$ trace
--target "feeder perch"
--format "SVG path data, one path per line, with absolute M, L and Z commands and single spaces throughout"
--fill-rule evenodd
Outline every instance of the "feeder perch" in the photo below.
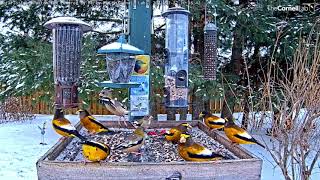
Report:
M 99 49 L 98 52 L 100 54 L 106 54 L 106 59 L 107 69 L 110 78 L 113 83 L 128 83 L 130 80 L 131 75 L 133 71 L 135 64 L 136 61 L 134 56 L 137 55 L 142 54 L 145 52 L 131 45 L 127 44 L 125 39 L 123 35 L 117 40 L 119 41 L 104 46 Z
M 189 18 L 190 12 L 184 9 L 179 7 L 169 8 L 163 15 L 166 19 L 165 58 L 166 58 L 165 63 L 165 99 L 166 97 L 165 103 L 167 107 L 174 107 L 181 108 L 188 106 L 187 94 L 188 96 L 188 58 L 189 54 L 188 45 L 189 37 L 188 39 L 189 31 Z
M 80 73 L 81 57 L 81 42 L 82 34 L 92 29 L 90 25 L 78 19 L 71 17 L 58 17 L 51 20 L 43 25 L 47 28 L 52 29 L 53 33 L 53 66 L 54 72 L 55 94 L 55 106 L 60 107 L 69 108 L 78 107 L 78 85 Z
M 204 74 L 204 79 L 209 80 L 215 80 L 216 78 L 216 72 L 217 52 L 217 28 L 215 24 L 211 23 L 207 23 L 204 28 L 204 68 L 203 66 Z

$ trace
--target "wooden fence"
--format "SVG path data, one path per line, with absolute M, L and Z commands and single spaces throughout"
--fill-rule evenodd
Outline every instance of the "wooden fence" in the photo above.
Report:
M 42 101 L 34 103 L 32 102 L 35 102 L 35 98 L 39 97 L 40 95 L 39 93 L 35 93 L 33 96 L 19 97 L 17 97 L 18 101 L 19 102 L 21 107 L 24 107 L 24 109 L 29 109 L 34 114 L 53 114 L 54 109 L 53 104 L 53 103 L 44 102 Z M 89 112 L 93 114 L 100 115 L 106 115 L 111 114 L 102 104 L 98 103 L 98 97 L 96 96 L 92 96 L 91 99 L 91 103 L 88 108 Z M 152 115 L 159 114 L 164 114 L 166 113 L 166 109 L 164 105 L 159 100 L 154 102 L 153 102 L 151 106 L 151 111 Z M 223 100 L 221 98 L 220 100 L 210 101 L 210 109 L 212 113 L 218 113 L 220 112 L 222 108 L 222 104 Z M 190 96 L 189 99 L 189 103 L 190 103 L 189 107 L 187 111 L 188 113 L 195 114 L 194 105 L 191 105 L 196 103 L 196 107 L 198 107 L 197 109 L 201 109 L 203 107 L 203 103 L 196 102 L 194 102 L 198 100 L 193 100 Z M 77 109 L 73 108 L 73 109 L 70 108 L 65 110 L 65 114 L 75 114 L 77 110 Z M 235 110 L 237 112 L 241 111 L 241 107 L 236 105 Z M 196 112 L 197 115 L 200 112 Z

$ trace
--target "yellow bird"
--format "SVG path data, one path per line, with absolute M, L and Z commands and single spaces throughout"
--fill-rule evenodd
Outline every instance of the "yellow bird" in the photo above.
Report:
M 52 121 L 52 124 L 55 131 L 59 134 L 66 137 L 77 137 L 81 139 L 82 140 L 86 140 L 86 138 L 79 133 L 76 129 L 71 123 L 68 119 L 64 118 L 64 114 L 62 109 L 57 108 L 55 111 L 54 117 Z
M 83 143 L 82 141 L 82 146 L 83 156 L 90 161 L 97 162 L 104 160 L 108 157 L 110 153 L 110 149 L 109 146 L 106 145 L 98 142 L 92 141 L 84 141 Z
M 87 110 L 83 109 L 78 109 L 80 120 L 81 125 L 85 128 L 91 133 L 104 133 L 110 134 L 114 133 L 114 132 L 110 130 L 98 121 L 91 115 L 90 114 Z
M 143 144 L 144 144 L 145 136 L 144 128 L 142 127 L 138 127 L 133 133 L 126 138 L 125 142 L 114 148 L 115 150 L 119 149 L 123 151 L 123 152 L 130 153 L 135 153 L 139 154 L 139 151 Z
M 133 122 L 133 125 L 137 127 L 143 127 L 144 129 L 148 129 L 150 126 L 153 119 L 153 116 L 146 115 L 148 116 L 145 116 L 142 118 Z
M 105 89 L 99 93 L 99 102 L 103 104 L 107 109 L 109 111 L 113 114 L 118 116 L 123 117 L 129 113 L 129 110 L 128 112 L 127 107 L 120 102 L 116 100 L 111 98 L 111 90 Z
M 200 113 L 199 118 L 204 118 L 204 122 L 210 129 L 214 129 L 214 130 L 223 128 L 225 124 L 225 119 L 219 117 L 211 114 L 211 113 L 204 111 Z
M 165 139 L 168 141 L 172 141 L 174 143 L 178 143 L 180 139 L 180 135 L 183 133 L 185 133 L 191 129 L 192 129 L 192 126 L 190 124 L 186 123 L 182 123 L 176 127 L 171 128 L 171 129 L 164 134 L 165 135 Z
M 239 144 L 257 144 L 265 148 L 265 146 L 260 143 L 255 139 L 246 131 L 240 127 L 235 124 L 234 121 L 230 120 L 232 121 L 227 121 L 225 127 L 224 126 L 224 131 L 226 135 L 232 142 L 232 143 Z
M 197 162 L 208 161 L 220 160 L 224 157 L 220 155 L 215 153 L 203 146 L 199 144 L 194 142 L 189 134 L 185 134 L 183 133 L 180 138 L 178 148 L 179 155 L 185 160 L 188 161 L 199 161 Z

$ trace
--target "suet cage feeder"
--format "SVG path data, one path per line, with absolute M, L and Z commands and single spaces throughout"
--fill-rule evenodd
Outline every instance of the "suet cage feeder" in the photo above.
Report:
M 203 68 L 204 74 L 204 79 L 209 80 L 215 80 L 216 78 L 216 73 L 217 53 L 217 28 L 215 24 L 211 23 L 207 23 L 204 28 L 204 64 Z
M 71 17 L 57 17 L 59 18 L 54 18 L 43 25 L 47 28 L 52 29 L 53 33 L 53 68 L 54 72 L 55 94 L 55 106 L 58 107 L 71 108 L 78 107 L 78 86 L 80 73 L 81 57 L 81 42 L 83 33 L 91 30 L 92 29 L 90 25 L 78 19 Z
M 110 79 L 113 83 L 128 83 L 130 80 L 130 78 L 134 68 L 136 60 L 134 56 L 137 55 L 142 54 L 145 52 L 131 45 L 127 44 L 124 35 L 121 35 L 117 42 L 114 42 L 110 44 L 106 45 L 102 47 L 98 50 L 98 54 L 106 54 L 106 61 L 107 69 Z
M 189 18 L 190 12 L 184 9 L 179 7 L 170 8 L 162 14 L 166 19 L 166 26 L 165 49 L 165 98 L 166 96 L 165 105 L 168 107 L 173 107 L 182 108 L 188 106 L 188 70 L 189 42 Z

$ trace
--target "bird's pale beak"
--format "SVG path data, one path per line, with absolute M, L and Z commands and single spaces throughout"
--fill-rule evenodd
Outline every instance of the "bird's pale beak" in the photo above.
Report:
M 182 137 L 180 139 L 180 143 L 185 143 L 186 142 L 186 138 Z

